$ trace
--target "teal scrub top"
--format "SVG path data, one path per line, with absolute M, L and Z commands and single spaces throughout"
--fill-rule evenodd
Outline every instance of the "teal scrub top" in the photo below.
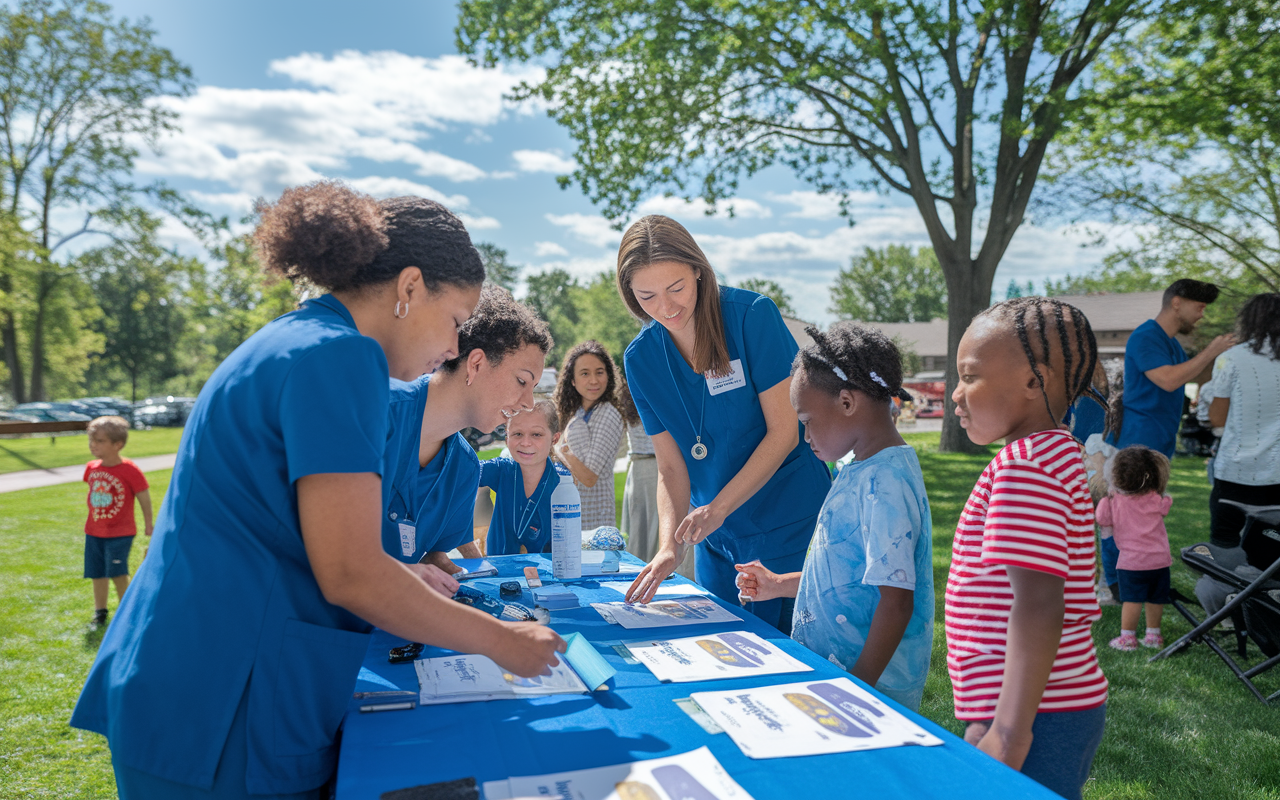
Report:
M 379 343 L 360 334 L 348 310 L 332 296 L 323 296 L 267 324 L 228 356 L 203 387 L 184 431 L 171 481 L 157 518 L 151 546 L 104 637 L 70 723 L 106 735 L 116 762 L 164 779 L 201 788 L 210 787 L 238 705 L 246 698 L 248 753 L 246 791 L 256 794 L 300 792 L 317 787 L 333 773 L 336 755 L 334 740 L 368 645 L 370 625 L 325 599 L 310 567 L 299 524 L 295 482 L 306 475 L 332 473 L 381 473 L 387 432 L 388 366 Z
M 411 382 L 390 379 L 389 433 L 384 457 L 383 488 L 385 501 L 382 522 L 382 541 L 386 552 L 404 563 L 417 563 L 431 551 L 447 552 L 473 540 L 475 500 L 479 484 L 480 466 L 478 457 L 460 432 L 446 438 L 440 450 L 424 468 L 419 463 L 422 422 L 430 385 L 430 375 Z M 402 537 L 401 524 L 413 528 L 412 536 Z
M 711 380 L 689 367 L 664 328 L 651 320 L 624 351 L 627 382 L 646 432 L 651 436 L 669 431 L 681 450 L 690 478 L 692 504 L 707 505 L 737 475 L 766 435 L 766 423 L 758 395 L 787 379 L 798 348 L 772 299 L 746 290 L 724 287 L 720 289 L 722 316 L 733 376 Z M 813 527 L 796 523 L 815 517 L 832 482 L 828 468 L 813 455 L 797 422 L 800 440 L 765 486 L 727 518 L 722 528 L 708 537 L 708 543 L 741 560 L 801 552 L 808 546 Z M 708 451 L 706 459 L 696 460 L 690 452 L 700 436 Z
M 521 466 L 511 458 L 496 458 L 481 462 L 480 484 L 494 490 L 496 498 L 486 540 L 486 554 L 491 555 L 520 554 L 522 545 L 528 553 L 550 552 L 551 540 L 551 495 L 559 483 L 559 476 L 550 457 L 546 462 L 542 476 L 532 496 L 525 495 Z
M 1173 458 L 1181 420 L 1185 393 L 1181 386 L 1172 391 L 1163 390 L 1146 376 L 1145 372 L 1164 366 L 1181 364 L 1189 359 L 1177 338 L 1169 336 L 1154 319 L 1142 323 L 1129 337 L 1125 350 L 1122 428 L 1113 443 L 1119 449 L 1136 444 L 1144 445 Z

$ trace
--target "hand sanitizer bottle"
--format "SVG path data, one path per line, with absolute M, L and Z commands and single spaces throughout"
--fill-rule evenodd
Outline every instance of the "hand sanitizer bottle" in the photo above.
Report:
M 575 580 L 581 578 L 582 566 L 581 544 L 582 540 L 580 495 L 567 468 L 557 463 L 556 468 L 559 475 L 559 483 L 551 496 L 552 524 L 552 567 L 553 577 L 558 580 Z

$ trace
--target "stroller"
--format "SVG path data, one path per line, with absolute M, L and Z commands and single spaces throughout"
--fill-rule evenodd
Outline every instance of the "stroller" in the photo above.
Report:
M 1249 689 L 1264 704 L 1280 697 L 1280 690 L 1266 697 L 1251 680 L 1280 663 L 1280 506 L 1253 506 L 1223 500 L 1242 509 L 1246 516 L 1239 547 L 1225 548 L 1205 543 L 1182 549 L 1181 557 L 1185 565 L 1202 576 L 1196 587 L 1199 602 L 1172 589 L 1172 605 L 1194 628 L 1149 660 L 1154 661 L 1171 656 L 1197 642 L 1204 642 Z M 1234 621 L 1237 656 L 1242 660 L 1247 657 L 1247 642 L 1252 640 L 1264 656 L 1264 661 L 1245 669 L 1217 641 L 1212 629 L 1229 617 Z M 1201 605 L 1208 615 L 1202 620 L 1198 619 L 1188 606 Z

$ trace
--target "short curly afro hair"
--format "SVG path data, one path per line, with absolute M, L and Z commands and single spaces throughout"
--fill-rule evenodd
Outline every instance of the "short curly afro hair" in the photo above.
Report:
M 837 322 L 824 333 L 813 326 L 805 328 L 814 343 L 801 348 L 793 361 L 792 375 L 802 372 L 809 384 L 834 396 L 846 389 L 856 390 L 876 400 L 887 402 L 902 391 L 902 362 L 899 350 L 889 338 L 874 328 L 852 322 Z
M 1169 460 L 1161 453 L 1141 445 L 1132 445 L 1119 450 L 1111 461 L 1111 485 L 1120 492 L 1134 495 L 1152 492 L 1163 495 L 1168 482 L 1170 469 Z
M 458 356 L 443 363 L 439 369 L 450 374 L 476 349 L 480 349 L 492 364 L 500 363 L 505 357 L 526 345 L 533 345 L 546 354 L 554 344 L 548 325 L 529 307 L 515 300 L 509 291 L 493 284 L 485 283 L 482 288 L 479 301 L 472 315 L 458 330 Z
M 261 218 L 254 235 L 261 263 L 268 270 L 293 280 L 305 279 L 327 291 L 351 291 L 392 281 L 408 266 L 420 268 L 426 288 L 434 292 L 446 286 L 473 287 L 484 281 L 484 266 L 461 220 L 437 202 L 415 197 L 402 197 L 379 201 L 336 181 L 320 181 L 286 190 L 275 203 L 259 201 L 254 208 Z

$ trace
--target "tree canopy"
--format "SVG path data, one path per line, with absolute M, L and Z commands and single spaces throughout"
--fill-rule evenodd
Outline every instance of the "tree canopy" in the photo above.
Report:
M 776 281 L 763 278 L 748 278 L 738 284 L 740 288 L 770 297 L 775 303 L 782 314 L 797 319 L 797 314 L 792 305 L 791 295 Z
M 561 178 L 562 186 L 574 182 L 613 219 L 626 218 L 647 195 L 659 191 L 730 204 L 741 180 L 775 164 L 785 166 L 823 192 L 842 193 L 866 185 L 909 195 L 922 219 L 947 282 L 949 330 L 948 386 L 955 386 L 954 351 L 969 319 L 988 303 L 996 268 L 1024 217 L 1048 146 L 1068 118 L 1095 100 L 1077 84 L 1108 40 L 1134 21 L 1146 4 L 1141 0 L 1080 0 L 1058 3 L 961 2 L 927 3 L 910 0 L 776 0 L 746 4 L 714 0 L 461 0 L 457 38 L 461 51 L 490 66 L 507 59 L 545 64 L 545 77 L 517 88 L 516 97 L 541 99 L 577 142 L 575 173 Z M 943 448 L 966 449 L 967 439 L 949 412 L 944 419 Z
M 862 254 L 853 257 L 849 266 L 840 270 L 832 287 L 830 312 L 840 319 L 849 320 L 891 322 L 925 322 L 946 316 L 946 282 L 933 251 L 926 247 L 915 249 L 900 245 L 890 245 L 881 249 L 865 248 Z

